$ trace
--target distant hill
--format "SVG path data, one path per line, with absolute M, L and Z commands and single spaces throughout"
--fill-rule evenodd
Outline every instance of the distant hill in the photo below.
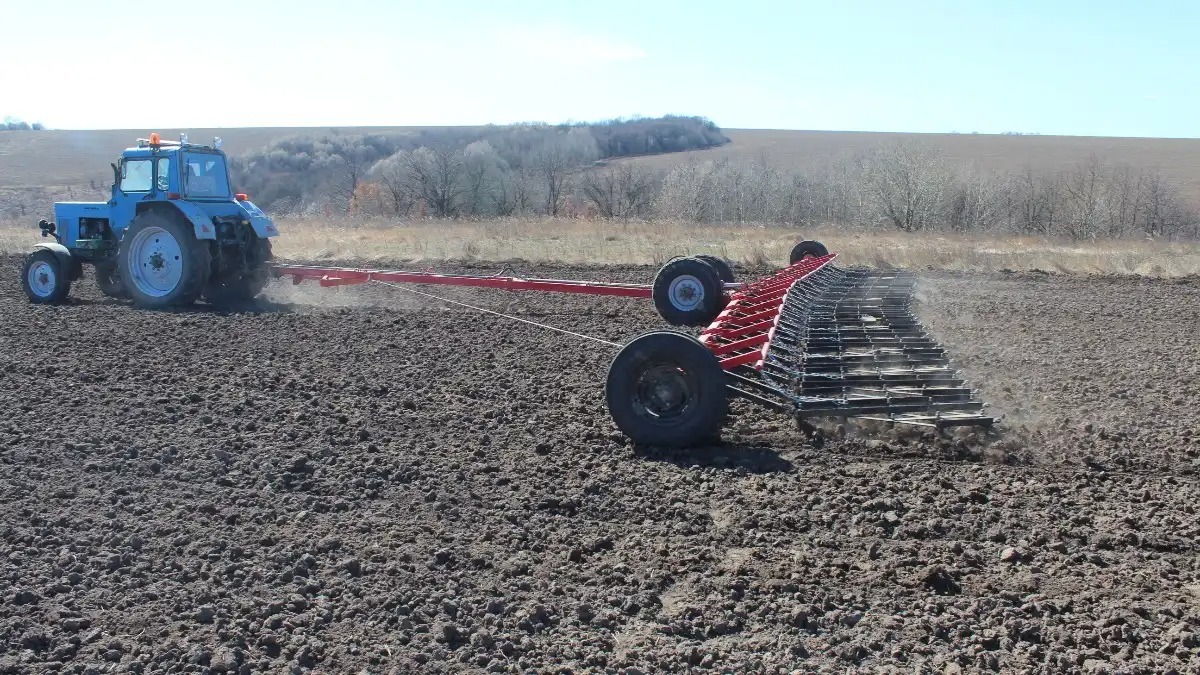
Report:
M 259 150 L 275 141 L 292 136 L 311 134 L 327 134 L 334 130 L 330 127 L 306 128 L 277 127 L 271 128 L 95 130 L 52 130 L 36 132 L 15 132 L 0 131 L 0 188 L 25 187 L 86 186 L 91 180 L 107 185 L 112 181 L 110 165 L 125 148 L 135 145 L 137 137 L 145 138 L 153 131 L 158 131 L 164 140 L 178 140 L 181 131 L 186 132 L 191 142 L 210 143 L 217 135 L 223 139 L 223 148 L 229 155 L 235 156 Z M 345 134 L 416 131 L 416 127 L 343 127 L 336 130 Z
M 650 167 L 667 167 L 689 160 L 715 160 L 756 161 L 762 158 L 769 164 L 782 167 L 804 167 L 818 165 L 834 158 L 851 155 L 877 146 L 915 140 L 933 146 L 950 162 L 998 172 L 1021 170 L 1028 167 L 1038 172 L 1070 169 L 1094 155 L 1103 162 L 1112 165 L 1127 164 L 1136 169 L 1157 169 L 1180 186 L 1183 197 L 1200 204 L 1200 139 L 1178 139 L 974 134 L 924 134 L 823 131 L 722 129 L 732 142 L 717 148 L 624 160 Z
M 1138 169 L 1159 169 L 1182 188 L 1183 197 L 1200 204 L 1200 139 L 1112 138 L 1026 135 L 914 134 L 859 132 L 724 129 L 733 142 L 714 149 L 671 153 L 621 160 L 651 167 L 667 167 L 691 159 L 765 160 L 779 166 L 807 166 L 900 140 L 918 140 L 936 147 L 951 161 L 997 171 L 1019 170 L 1027 166 L 1039 171 L 1071 168 L 1094 154 L 1107 164 L 1127 164 Z M 124 149 L 151 131 L 159 131 L 164 139 L 178 139 L 179 129 L 142 129 L 138 130 L 44 131 L 0 131 L 0 190 L 8 192 L 18 188 L 42 188 L 58 193 L 52 188 L 88 186 L 89 181 L 106 187 L 110 180 L 109 164 Z M 190 140 L 208 143 L 215 135 L 223 138 L 225 151 L 234 156 L 251 153 L 281 139 L 303 134 L 329 134 L 333 127 L 302 128 L 260 128 L 188 129 Z M 343 127 L 336 130 L 344 134 L 414 132 L 428 127 Z

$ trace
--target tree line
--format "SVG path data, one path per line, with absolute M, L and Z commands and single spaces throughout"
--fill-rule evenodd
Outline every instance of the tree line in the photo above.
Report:
M 0 131 L 40 131 L 45 129 L 44 125 L 40 123 L 29 123 L 14 117 L 6 116 L 0 122 Z
M 465 215 L 503 215 L 537 208 L 556 215 L 570 174 L 601 159 L 714 147 L 730 141 L 712 121 L 699 117 L 668 116 L 659 118 L 614 119 L 601 122 L 552 125 L 537 123 L 475 127 L 435 128 L 380 134 L 346 134 L 335 131 L 321 137 L 305 136 L 284 139 L 232 161 L 233 176 L 239 187 L 273 210 L 298 210 L 328 203 L 337 209 L 355 209 L 378 193 L 389 200 L 389 211 L 402 215 L 418 203 L 432 215 L 446 217 Z M 470 186 L 448 178 L 461 173 L 470 173 Z
M 1127 165 L 1106 163 L 1094 156 L 1066 170 L 987 171 L 957 166 L 931 148 L 915 144 L 895 144 L 805 169 L 783 170 L 761 162 L 694 162 L 677 165 L 666 172 L 651 208 L 653 215 L 702 222 L 818 224 L 871 224 L 911 231 L 995 232 L 1084 239 L 1134 237 L 1200 238 L 1200 209 L 1183 195 L 1177 183 L 1157 169 L 1136 169 Z
M 678 147 L 719 142 L 700 117 L 683 128 L 698 136 L 671 146 L 663 139 L 681 137 L 680 129 L 629 145 L 636 136 L 627 129 L 607 135 L 595 125 L 524 125 L 466 130 L 431 130 L 409 133 L 402 141 L 382 136 L 339 136 L 281 141 L 268 152 L 239 161 L 241 183 L 277 213 L 313 214 L 356 213 L 405 218 L 488 218 L 537 214 L 622 219 L 662 218 L 700 223 L 744 223 L 804 225 L 871 225 L 914 231 L 1013 233 L 1076 239 L 1133 237 L 1200 238 L 1200 213 L 1175 181 L 1160 171 L 1107 163 L 1095 157 L 1061 170 L 988 171 L 951 162 L 932 147 L 913 143 L 882 145 L 860 154 L 828 158 L 803 167 L 782 168 L 764 159 L 753 161 L 690 159 L 659 170 L 619 159 L 651 147 Z M 257 171 L 265 161 L 270 171 Z

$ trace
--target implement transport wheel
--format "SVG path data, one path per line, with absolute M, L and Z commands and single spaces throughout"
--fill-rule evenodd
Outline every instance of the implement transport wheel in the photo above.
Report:
M 122 238 L 119 249 L 118 266 L 124 285 L 135 305 L 145 308 L 161 308 L 190 305 L 199 298 L 211 273 L 211 255 L 208 243 L 195 238 L 191 225 L 150 212 L 145 212 L 135 218 Z
M 37 304 L 58 304 L 64 301 L 69 294 L 71 283 L 68 275 L 70 270 L 65 269 L 59 257 L 51 250 L 41 249 L 35 251 L 27 257 L 22 270 L 22 287 L 31 302 Z
M 211 279 L 203 293 L 206 300 L 215 305 L 235 305 L 249 302 L 258 296 L 270 280 L 270 266 L 273 256 L 270 239 L 256 239 L 252 245 L 252 249 L 249 253 L 253 266 L 249 272 L 229 279 Z
M 803 259 L 815 257 L 823 257 L 829 254 L 827 248 L 819 242 L 809 240 L 798 243 L 791 251 L 789 264 L 795 264 Z
M 715 356 L 702 344 L 690 335 L 669 331 L 660 331 L 642 335 L 623 347 L 610 366 L 605 391 L 607 406 L 617 427 L 636 444 L 672 447 L 691 446 L 717 436 L 728 410 L 725 374 Z
M 693 256 L 708 263 L 717 272 L 720 279 L 723 283 L 735 283 L 735 278 L 731 265 L 724 259 L 717 256 L 703 254 Z
M 660 316 L 670 324 L 676 326 L 697 326 L 709 324 L 720 312 L 724 305 L 723 286 L 718 272 L 707 262 L 695 257 L 673 259 L 660 269 L 653 282 L 652 297 Z

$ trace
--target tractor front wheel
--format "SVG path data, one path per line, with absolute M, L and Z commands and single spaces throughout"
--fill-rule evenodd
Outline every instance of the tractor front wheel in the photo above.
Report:
M 623 347 L 610 366 L 605 390 L 606 400 L 611 416 L 619 429 L 637 444 L 685 448 L 717 436 L 728 410 L 725 374 L 713 353 L 691 335 L 669 331 L 660 331 L 642 335 Z
M 65 269 L 61 259 L 54 252 L 40 248 L 27 257 L 22 270 L 22 287 L 31 302 L 37 304 L 58 304 L 64 301 L 69 294 L 71 282 L 69 276 L 69 270 Z
M 125 288 L 136 306 L 147 308 L 161 308 L 190 305 L 199 298 L 211 272 L 211 255 L 207 242 L 196 239 L 190 226 L 148 211 L 136 217 L 122 238 L 119 250 L 118 265 Z

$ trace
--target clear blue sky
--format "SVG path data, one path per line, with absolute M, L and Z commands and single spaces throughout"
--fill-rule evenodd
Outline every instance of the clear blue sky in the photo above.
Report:
M 1200 130 L 1200 3 L 1155 1 L 1101 2 L 1016 0 L 985 2 L 657 2 L 653 0 L 453 2 L 195 0 L 180 2 L 26 0 L 7 4 L 0 23 L 0 113 L 61 128 L 110 128 L 471 124 L 491 122 L 589 120 L 627 115 L 699 114 L 727 128 L 833 129 L 923 132 L 1031 132 L 1080 135 L 1197 137 Z

